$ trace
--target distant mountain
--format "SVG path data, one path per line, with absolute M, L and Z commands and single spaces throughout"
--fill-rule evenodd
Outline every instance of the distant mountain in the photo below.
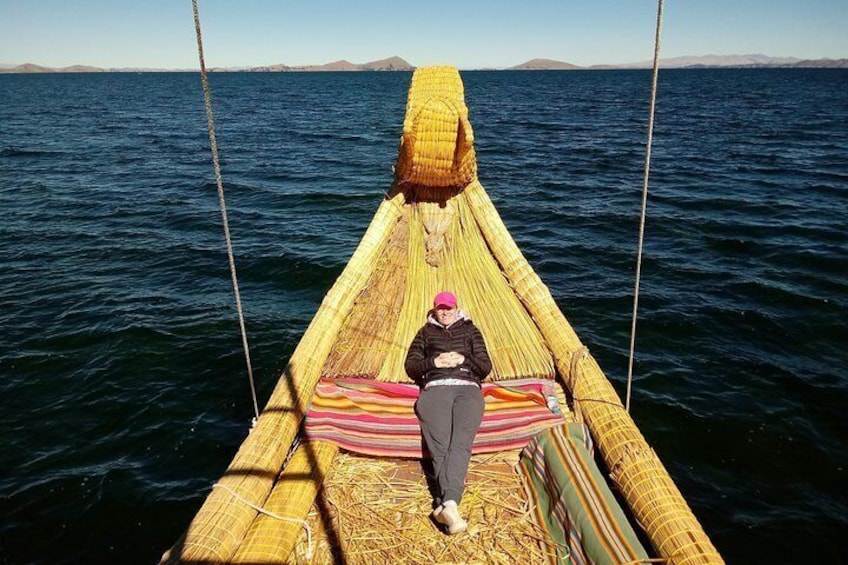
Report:
M 319 65 L 295 66 L 289 68 L 290 71 L 310 71 L 314 72 L 329 71 L 357 71 L 361 70 L 359 66 L 352 63 L 346 60 L 341 60 Z
M 122 68 L 112 68 L 104 69 L 104 72 L 117 73 L 164 73 L 187 72 L 198 72 L 198 68 L 166 68 L 144 67 L 124 67 Z M 210 68 L 207 71 L 213 72 L 218 69 Z
M 773 67 L 822 68 L 848 68 L 848 59 L 803 59 L 788 57 L 779 58 L 758 54 L 750 55 L 709 55 L 661 59 L 660 64 L 661 69 L 690 68 L 750 68 Z M 344 59 L 321 65 L 290 66 L 281 63 L 272 65 L 252 67 L 219 67 L 209 68 L 209 72 L 311 72 L 334 71 L 354 72 L 363 71 L 411 71 L 416 68 L 400 57 L 395 56 L 358 65 Z M 103 68 L 81 65 L 54 68 L 28 63 L 21 65 L 0 64 L 0 73 L 83 73 L 106 72 L 197 72 L 197 69 L 127 68 Z M 596 65 L 588 67 L 582 67 L 566 62 L 549 59 L 536 58 L 521 64 L 501 70 L 573 70 L 640 69 L 651 68 L 653 62 L 645 61 L 632 63 Z
M 52 73 L 57 71 L 51 68 L 41 66 L 30 63 L 0 69 L 0 72 L 9 73 Z
M 681 57 L 661 59 L 660 64 L 662 68 L 716 67 L 770 66 L 785 66 L 800 61 L 796 58 L 778 58 L 757 54 L 753 55 L 731 55 L 721 56 L 711 55 L 692 57 Z M 650 61 L 647 66 L 651 67 Z
M 792 65 L 793 67 L 804 68 L 848 68 L 848 59 L 834 59 L 824 58 L 826 59 L 802 60 Z
M 526 62 L 516 66 L 507 68 L 506 70 L 572 70 L 582 68 L 578 66 L 570 63 L 555 60 L 540 58 L 535 58 Z
M 848 68 L 848 59 L 828 59 L 806 60 L 789 57 L 780 58 L 757 54 L 750 55 L 714 55 L 679 57 L 660 59 L 660 68 L 664 69 L 687 68 L 718 68 L 722 67 L 749 68 L 775 67 L 836 68 Z M 564 70 L 583 69 L 596 70 L 619 69 L 643 69 L 652 67 L 652 61 L 648 61 L 620 64 L 611 64 L 595 65 L 588 67 L 581 67 L 568 63 L 547 59 L 533 59 L 523 64 L 511 67 L 505 70 Z
M 259 67 L 254 67 L 249 70 L 263 72 L 311 72 L 334 71 L 411 71 L 415 68 L 403 59 L 397 56 L 394 56 L 389 58 L 370 62 L 362 64 L 355 64 L 345 60 L 336 61 L 322 65 L 290 66 L 281 64 Z
M 790 57 L 772 57 L 760 54 L 749 54 L 747 55 L 716 55 L 694 56 L 667 58 L 660 60 L 660 68 L 664 69 L 681 68 L 709 68 L 724 67 L 747 68 L 778 67 L 794 67 L 798 66 L 815 67 L 839 67 L 844 66 L 846 60 L 842 59 L 837 60 L 823 59 L 813 61 Z M 595 69 L 640 69 L 652 67 L 652 61 L 641 61 L 641 62 L 613 65 L 596 65 L 588 68 Z
M 13 66 L 0 65 L 0 73 L 30 73 L 34 74 L 39 73 L 81 73 L 104 72 L 104 69 L 90 66 L 76 65 L 58 68 L 46 67 L 30 63 Z
M 58 69 L 57 68 L 57 72 L 72 73 L 80 73 L 105 72 L 105 70 L 101 68 L 91 66 L 81 65 L 72 65 L 74 66 L 65 67 Z
M 277 64 L 273 65 L 254 67 L 252 67 L 248 70 L 255 72 L 284 72 L 293 70 L 292 67 L 282 64 Z
M 393 71 L 397 70 L 404 71 L 411 71 L 416 68 L 403 59 L 397 56 L 394 56 L 389 58 L 370 62 L 362 65 L 363 70 L 388 71 Z
M 389 58 L 373 61 L 362 64 L 355 64 L 345 60 L 341 60 L 321 65 L 290 66 L 282 64 L 254 67 L 220 67 L 208 68 L 209 72 L 306 72 L 341 71 L 411 71 L 416 68 L 397 55 Z M 48 67 L 28 63 L 21 65 L 0 65 L 0 73 L 68 73 L 91 72 L 196 72 L 196 69 L 129 68 L 117 68 L 105 69 L 96 67 L 79 65 L 58 68 Z

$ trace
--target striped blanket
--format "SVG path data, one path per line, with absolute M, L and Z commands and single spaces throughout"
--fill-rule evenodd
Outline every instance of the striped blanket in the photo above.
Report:
M 304 430 L 307 439 L 330 441 L 349 451 L 376 456 L 420 458 L 425 455 L 419 424 L 413 408 L 420 390 L 413 384 L 387 383 L 370 380 L 369 379 L 323 379 L 319 382 L 305 421 Z M 473 445 L 473 453 L 483 453 L 522 448 L 541 430 L 563 422 L 562 414 L 551 412 L 546 403 L 546 398 L 552 391 L 553 382 L 537 379 L 526 379 L 493 383 L 484 383 L 482 389 L 485 402 L 484 418 Z
M 533 503 L 536 520 L 548 533 L 557 546 L 557 555 L 552 557 L 552 563 L 581 565 L 588 564 L 618 564 L 639 561 L 648 557 L 597 467 L 589 449 L 588 431 L 583 424 L 575 424 L 554 427 L 538 435 L 524 449 L 519 463 L 529 500 Z

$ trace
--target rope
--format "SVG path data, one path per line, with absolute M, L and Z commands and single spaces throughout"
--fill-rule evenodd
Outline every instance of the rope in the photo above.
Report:
M 312 534 L 310 526 L 306 520 L 279 515 L 256 505 L 241 496 L 228 486 L 221 483 L 215 483 L 212 488 L 222 488 L 230 493 L 236 499 L 262 514 L 277 520 L 299 523 L 303 525 L 307 534 L 307 549 L 305 557 L 307 561 L 311 561 L 313 554 Z
M 192 4 L 200 65 L 200 69 L 208 128 L 219 202 L 223 223 L 223 227 L 227 248 L 229 264 L 246 362 L 255 416 L 252 420 L 251 428 L 255 427 L 259 414 L 257 398 L 241 301 L 230 233 L 222 179 L 212 111 L 211 98 L 203 52 L 203 45 L 197 0 L 192 0 Z
M 665 0 L 658 0 L 655 40 L 654 51 L 648 133 L 644 171 L 639 232 L 635 283 L 629 354 L 626 398 L 625 409 L 629 413 L 632 382 L 638 303 L 641 274 L 641 269 L 648 190 L 648 186 L 651 157 L 657 89 L 658 68 L 662 22 L 663 4 Z
M 572 391 L 574 388 L 574 383 L 576 382 L 577 374 L 579 367 L 579 363 L 588 356 L 589 352 L 588 347 L 583 346 L 573 351 L 571 356 L 569 370 L 569 380 L 571 381 Z

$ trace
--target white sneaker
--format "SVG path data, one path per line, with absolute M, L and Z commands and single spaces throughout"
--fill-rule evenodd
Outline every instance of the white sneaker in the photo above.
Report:
M 447 501 L 433 512 L 433 518 L 438 522 L 446 527 L 448 533 L 452 535 L 465 531 L 468 526 L 467 522 L 459 515 L 457 504 L 453 501 Z

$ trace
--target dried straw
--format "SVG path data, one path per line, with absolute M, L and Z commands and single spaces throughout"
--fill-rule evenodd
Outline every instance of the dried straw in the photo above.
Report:
M 287 563 L 301 565 L 333 562 L 333 539 L 341 540 L 344 559 L 347 564 L 444 563 L 552 563 L 554 545 L 533 521 L 524 496 L 521 478 L 514 468 L 519 452 L 512 451 L 472 457 L 466 491 L 460 509 L 470 524 L 467 532 L 452 537 L 442 533 L 430 518 L 431 500 L 420 464 L 416 461 L 373 459 L 342 453 L 337 456 L 330 478 L 324 484 L 324 497 L 330 509 L 332 535 L 327 537 L 321 512 L 316 506 L 309 512 L 309 523 L 314 526 L 316 551 L 312 559 L 306 559 L 307 539 L 302 533 Z

